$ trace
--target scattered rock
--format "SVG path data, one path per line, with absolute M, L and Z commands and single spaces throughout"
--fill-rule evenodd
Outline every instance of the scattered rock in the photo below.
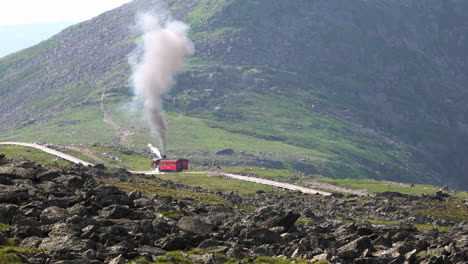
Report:
M 344 259 L 354 259 L 359 257 L 366 251 L 368 252 L 366 253 L 371 253 L 375 251 L 375 249 L 371 241 L 368 237 L 365 236 L 357 239 L 337 249 L 338 255 L 339 256 Z
M 224 149 L 220 150 L 216 152 L 215 151 L 215 155 L 234 155 L 234 150 L 232 149 Z
M 453 199 L 442 194 L 419 196 L 410 196 L 392 192 L 380 194 L 374 197 L 366 197 L 365 203 L 358 202 L 358 197 L 337 195 L 326 197 L 287 195 L 271 193 L 260 193 L 244 196 L 231 192 L 225 193 L 215 192 L 167 181 L 162 184 L 167 188 L 197 192 L 204 194 L 216 195 L 230 204 L 251 206 L 258 208 L 250 213 L 242 213 L 235 209 L 227 206 L 200 204 L 192 197 L 160 195 L 145 196 L 141 191 L 134 191 L 129 194 L 114 186 L 106 185 L 95 179 L 109 177 L 130 183 L 136 181 L 133 175 L 123 171 L 110 174 L 92 167 L 77 166 L 58 169 L 48 169 L 23 160 L 16 162 L 8 162 L 0 166 L 0 223 L 8 224 L 10 228 L 0 231 L 0 244 L 11 238 L 19 239 L 19 246 L 45 250 L 26 260 L 30 263 L 123 263 L 139 258 L 150 260 L 174 250 L 190 250 L 196 248 L 205 253 L 197 255 L 183 253 L 185 257 L 200 263 L 225 263 L 230 256 L 246 264 L 248 259 L 263 256 L 284 256 L 288 258 L 305 258 L 313 262 L 326 260 L 331 263 L 438 263 L 465 263 L 468 244 L 465 237 L 468 230 L 466 222 L 454 224 L 450 221 L 409 213 L 413 207 L 425 206 L 437 196 L 437 202 Z M 420 231 L 410 222 L 450 227 L 450 232 Z M 363 219 L 370 214 L 381 220 L 396 219 L 399 224 L 389 225 L 378 225 L 353 219 Z

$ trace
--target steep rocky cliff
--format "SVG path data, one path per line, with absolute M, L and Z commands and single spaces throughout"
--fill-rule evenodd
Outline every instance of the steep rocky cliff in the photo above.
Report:
M 196 45 L 196 52 L 185 72 L 178 77 L 178 83 L 164 106 L 168 112 L 199 119 L 209 128 L 244 135 L 260 142 L 257 151 L 261 152 L 264 146 L 278 142 L 300 151 L 307 149 L 307 155 L 289 153 L 285 157 L 280 149 L 273 153 L 276 167 L 286 167 L 337 177 L 364 177 L 444 184 L 467 189 L 466 166 L 463 155 L 468 146 L 467 46 L 468 22 L 464 17 L 468 9 L 468 2 L 455 0 L 367 1 L 309 0 L 285 1 L 195 0 L 191 1 L 169 0 L 165 2 L 137 0 L 86 22 L 71 27 L 39 45 L 0 60 L 0 128 L 9 139 L 17 137 L 18 132 L 36 127 L 53 134 L 58 125 L 87 125 L 83 116 L 99 119 L 85 111 L 98 105 L 101 92 L 113 94 L 113 103 L 127 101 L 130 95 L 128 58 L 139 39 L 134 24 L 136 13 L 150 10 L 159 10 L 162 5 L 177 19 L 191 24 L 190 36 Z M 218 145 L 204 142 L 197 146 L 198 151 L 209 150 Z M 71 121 L 63 116 L 81 112 L 80 121 Z M 107 124 L 101 122 L 95 129 L 104 133 Z M 190 141 L 200 140 L 193 136 L 183 140 Z M 35 141 L 30 133 L 23 137 Z M 71 132 L 66 138 L 77 138 Z

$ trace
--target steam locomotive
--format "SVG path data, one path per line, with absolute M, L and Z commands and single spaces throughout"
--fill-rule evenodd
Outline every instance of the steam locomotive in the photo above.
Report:
M 151 166 L 153 170 L 158 170 L 161 172 L 178 172 L 189 169 L 188 168 L 189 161 L 190 160 L 186 159 L 168 160 L 162 159 L 153 159 Z

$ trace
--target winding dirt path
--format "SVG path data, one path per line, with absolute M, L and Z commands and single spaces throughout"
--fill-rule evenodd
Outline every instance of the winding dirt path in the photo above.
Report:
M 264 179 L 254 177 L 246 176 L 224 173 L 219 174 L 228 178 L 245 181 L 253 182 L 285 189 L 295 191 L 300 191 L 303 193 L 312 194 L 331 195 L 331 193 L 316 190 L 295 185 L 287 183 Z M 82 164 L 86 166 L 92 166 L 93 164 L 79 159 L 59 151 L 37 144 L 33 143 L 15 142 L 0 142 L 0 145 L 12 145 L 29 147 L 37 149 L 56 156 L 76 164 Z M 131 173 L 138 174 L 144 174 L 151 175 L 164 174 L 154 171 L 130 171 Z M 205 173 L 203 172 L 184 172 L 187 173 Z
M 110 115 L 109 110 L 105 104 L 105 101 L 106 95 L 104 91 L 101 95 L 100 100 L 100 104 L 101 110 L 103 113 L 103 121 L 107 124 L 113 129 L 117 132 L 115 140 L 117 144 L 124 142 L 127 142 L 128 138 L 129 137 L 134 135 L 135 133 L 132 132 L 126 129 L 119 125 L 112 119 Z

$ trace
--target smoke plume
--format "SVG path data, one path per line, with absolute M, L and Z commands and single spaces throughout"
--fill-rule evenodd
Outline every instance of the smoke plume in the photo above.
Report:
M 153 131 L 160 140 L 162 149 L 162 153 L 166 153 L 167 141 L 167 129 L 162 110 L 162 96 L 168 92 L 174 84 L 174 77 L 182 68 L 184 64 L 184 58 L 193 53 L 193 44 L 187 37 L 188 27 L 181 22 L 175 21 L 170 21 L 162 25 L 156 17 L 148 14 L 140 16 L 140 27 L 144 34 L 142 39 L 143 43 L 143 52 L 139 60 L 134 68 L 133 76 L 134 90 L 137 101 L 142 102 L 144 106 L 145 116 L 149 123 Z

